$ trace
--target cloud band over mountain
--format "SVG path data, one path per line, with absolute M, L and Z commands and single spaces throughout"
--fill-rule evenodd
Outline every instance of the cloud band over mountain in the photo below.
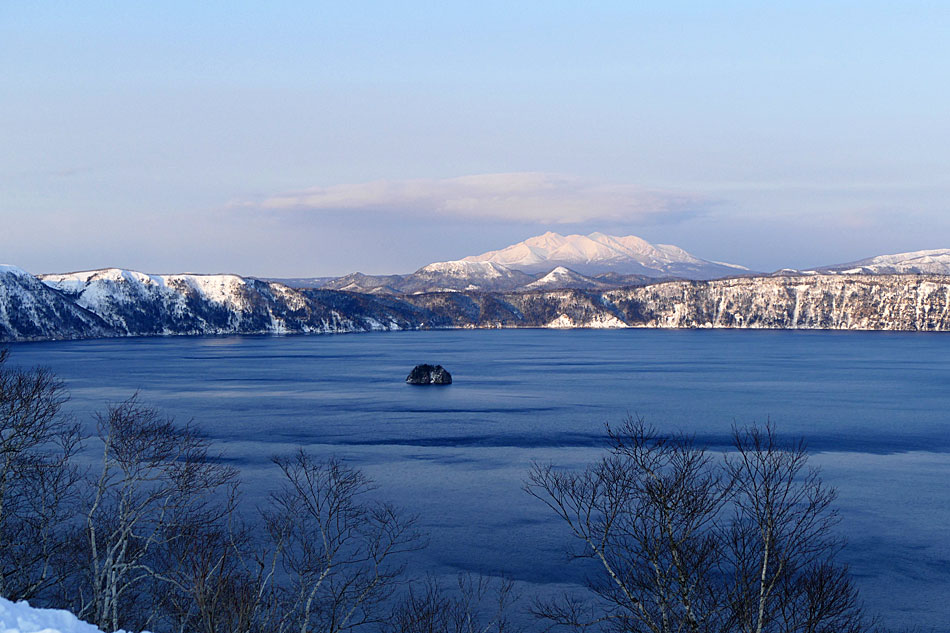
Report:
M 396 215 L 474 219 L 508 222 L 549 224 L 567 224 L 597 221 L 662 223 L 678 221 L 701 214 L 713 203 L 709 199 L 693 194 L 640 187 L 635 185 L 600 183 L 574 177 L 538 172 L 515 172 L 474 175 L 445 179 L 425 179 L 371 182 L 320 187 L 268 197 L 258 202 L 245 202 L 236 206 L 261 208 L 266 210 L 322 213 L 343 211 L 384 213 Z

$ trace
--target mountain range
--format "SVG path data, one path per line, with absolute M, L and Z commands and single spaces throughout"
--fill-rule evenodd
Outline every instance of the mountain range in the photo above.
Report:
M 164 335 L 299 334 L 459 328 L 629 328 L 800 328 L 927 331 L 950 331 L 950 276 L 927 275 L 810 274 L 729 278 L 709 281 L 662 281 L 639 286 L 605 289 L 526 290 L 511 292 L 459 291 L 400 295 L 359 293 L 315 288 L 294 289 L 279 283 L 228 275 L 151 275 L 118 269 L 36 277 L 14 267 L 0 267 L 0 342 Z
M 739 265 L 702 259 L 676 246 L 650 243 L 636 236 L 615 237 L 596 232 L 588 235 L 563 235 L 549 232 L 498 250 L 450 261 L 429 264 L 409 274 L 369 275 L 357 272 L 339 277 L 268 279 L 296 288 L 320 288 L 374 294 L 409 294 L 450 291 L 480 291 L 493 292 L 526 291 L 561 288 L 586 289 L 605 289 L 639 285 L 674 279 L 702 280 L 766 274 Z M 950 274 L 950 248 L 876 256 L 858 261 L 809 269 L 784 269 L 769 274 L 778 275 L 821 274 Z
M 639 285 L 659 279 L 712 279 L 753 273 L 746 267 L 701 259 L 676 246 L 668 245 L 654 245 L 636 236 L 615 237 L 600 233 L 564 236 L 550 231 L 502 249 L 451 261 L 431 263 L 408 275 L 369 275 L 354 273 L 333 279 L 270 279 L 295 287 L 323 288 L 377 294 L 407 294 L 442 291 L 492 291 L 535 290 L 547 288 L 606 288 Z
M 655 279 L 644 275 L 612 273 L 604 273 L 592 277 L 586 276 L 561 266 L 556 266 L 545 273 L 532 274 L 491 262 L 474 262 L 458 260 L 429 264 L 408 275 L 369 275 L 355 273 L 324 281 L 270 279 L 299 288 L 319 288 L 376 294 L 417 294 L 426 292 L 477 291 L 497 292 L 501 291 L 534 290 L 545 288 L 596 288 L 619 287 L 627 285 L 641 285 Z
M 759 275 L 738 266 L 702 260 L 672 246 L 654 246 L 632 236 L 616 238 L 599 234 L 566 237 L 551 233 L 496 251 L 459 260 L 429 264 L 408 275 L 373 276 L 356 273 L 337 278 L 267 280 L 231 275 L 158 275 L 114 268 L 72 273 L 35 275 L 14 266 L 0 266 L 0 341 L 42 340 L 151 335 L 283 333 L 322 333 L 468 327 L 743 327 L 950 330 L 950 249 L 877 256 L 856 262 L 801 271 L 787 270 Z M 676 270 L 686 277 L 690 269 L 694 277 L 709 276 L 716 270 L 732 274 L 717 280 L 673 278 Z

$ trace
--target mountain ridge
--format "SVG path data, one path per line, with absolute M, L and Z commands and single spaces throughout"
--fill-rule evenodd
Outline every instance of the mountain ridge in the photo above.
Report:
M 511 327 L 730 327 L 872 329 L 950 331 L 950 249 L 935 249 L 877 256 L 854 262 L 803 271 L 785 269 L 764 275 L 720 263 L 731 275 L 713 280 L 656 278 L 663 265 L 698 268 L 709 264 L 672 245 L 653 245 L 635 236 L 617 238 L 600 233 L 567 237 L 551 232 L 512 246 L 505 257 L 545 263 L 533 274 L 490 260 L 507 249 L 469 258 L 431 263 L 410 274 L 373 276 L 356 273 L 337 278 L 295 279 L 287 283 L 229 274 L 149 274 L 118 267 L 36 276 L 14 265 L 0 265 L 0 341 L 52 340 L 120 336 L 322 333 L 445 328 Z M 565 265 L 550 265 L 555 257 L 615 262 L 614 252 L 621 259 L 635 255 L 654 267 L 650 275 L 623 272 L 623 268 L 587 275 Z
M 153 275 L 118 269 L 36 277 L 19 268 L 0 268 L 0 342 L 139 336 L 257 334 L 302 334 L 461 328 L 683 328 L 826 329 L 950 331 L 950 275 L 826 275 L 748 276 L 704 281 L 688 280 L 658 281 L 639 286 L 599 289 L 547 289 L 501 292 L 459 291 L 395 295 L 376 295 L 325 289 L 297 289 L 278 283 L 230 275 Z
M 841 274 L 950 274 L 950 249 L 931 249 L 875 256 L 842 264 L 819 267 L 813 270 L 818 273 Z

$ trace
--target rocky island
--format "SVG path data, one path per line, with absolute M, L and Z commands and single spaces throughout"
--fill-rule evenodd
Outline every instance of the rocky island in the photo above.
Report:
M 421 364 L 414 367 L 406 379 L 406 383 L 414 385 L 447 385 L 452 383 L 452 379 L 451 374 L 440 365 Z

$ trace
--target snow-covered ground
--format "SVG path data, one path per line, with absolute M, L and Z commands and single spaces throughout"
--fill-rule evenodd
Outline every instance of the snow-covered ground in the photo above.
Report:
M 67 610 L 33 608 L 25 601 L 15 603 L 0 597 L 0 633 L 103 633 L 101 630 L 90 624 L 83 622 Z M 125 633 L 120 631 L 115 633 Z

